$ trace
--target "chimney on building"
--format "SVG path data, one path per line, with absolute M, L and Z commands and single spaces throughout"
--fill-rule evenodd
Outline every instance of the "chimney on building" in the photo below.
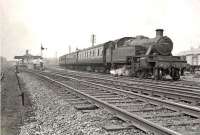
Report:
M 161 29 L 156 29 L 156 37 L 163 37 L 163 31 L 165 30 Z

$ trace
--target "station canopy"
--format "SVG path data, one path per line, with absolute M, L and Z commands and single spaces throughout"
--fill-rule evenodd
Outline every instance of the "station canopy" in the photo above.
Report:
M 42 59 L 42 57 L 40 56 L 35 56 L 28 53 L 28 50 L 26 50 L 26 54 L 21 56 L 15 56 L 14 59 L 22 59 L 20 60 L 27 59 Z

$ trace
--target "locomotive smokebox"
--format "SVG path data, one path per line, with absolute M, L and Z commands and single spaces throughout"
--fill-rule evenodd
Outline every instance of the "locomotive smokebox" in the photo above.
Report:
M 156 37 L 163 37 L 163 31 L 165 30 L 161 29 L 156 29 Z

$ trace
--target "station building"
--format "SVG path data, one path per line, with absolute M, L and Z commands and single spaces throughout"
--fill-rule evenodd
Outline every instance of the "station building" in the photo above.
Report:
M 25 55 L 19 56 L 18 56 L 13 57 L 19 61 L 17 61 L 17 65 L 18 65 L 29 68 L 35 68 L 39 66 L 39 67 L 43 67 L 44 66 L 43 63 L 43 58 L 40 56 L 36 56 L 29 54 L 28 50 L 27 49 Z
M 177 55 L 181 56 L 184 56 L 187 62 L 193 69 L 194 70 L 200 70 L 200 46 L 197 48 L 191 48 L 190 50 L 181 52 Z

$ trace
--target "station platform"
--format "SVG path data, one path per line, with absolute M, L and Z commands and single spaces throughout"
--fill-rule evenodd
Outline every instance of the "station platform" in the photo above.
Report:
M 14 135 L 19 134 L 20 130 L 20 127 L 23 123 L 23 117 L 26 106 L 28 106 L 28 104 L 24 104 L 23 106 L 22 99 L 22 88 L 19 87 L 19 82 L 16 75 L 15 71 L 15 67 L 9 67 L 4 70 L 4 76 L 2 80 L 1 81 L 1 135 Z M 29 99 L 24 99 L 27 100 Z

